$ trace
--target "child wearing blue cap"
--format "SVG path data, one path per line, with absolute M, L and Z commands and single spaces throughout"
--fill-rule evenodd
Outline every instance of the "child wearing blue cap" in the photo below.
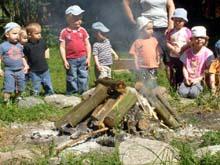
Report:
M 93 45 L 93 53 L 96 66 L 95 69 L 95 74 L 97 79 L 105 78 L 106 77 L 111 78 L 111 66 L 113 63 L 112 55 L 114 55 L 114 58 L 117 60 L 119 58 L 117 54 L 112 48 L 111 44 L 109 40 L 106 36 L 106 33 L 110 31 L 103 23 L 99 22 L 96 22 L 92 24 L 92 28 L 94 32 L 94 36 L 96 40 L 94 44 Z
M 16 91 L 16 97 L 19 98 L 21 94 L 25 89 L 25 72 L 26 74 L 29 68 L 29 67 L 24 57 L 22 45 L 19 42 L 19 33 L 21 29 L 20 25 L 16 23 L 12 22 L 5 24 L 4 30 L 5 28 L 4 36 L 5 40 L 4 42 L 0 44 L 0 62 L 2 61 L 4 65 L 4 73 L 1 68 L 0 66 L 0 76 L 4 76 L 3 92 L 4 102 L 8 103 L 12 94 Z
M 60 51 L 64 66 L 66 70 L 66 94 L 69 95 L 77 93 L 81 94 L 82 93 L 88 89 L 88 67 L 90 66 L 91 46 L 89 40 L 89 36 L 85 28 L 81 27 L 82 21 L 82 14 L 84 11 L 79 6 L 75 5 L 68 7 L 65 12 L 68 26 L 61 31 L 59 39 L 60 43 Z
M 188 21 L 187 16 L 187 12 L 185 9 L 181 8 L 176 8 L 178 9 L 175 9 L 174 13 L 171 17 L 174 23 L 174 28 L 170 31 L 167 34 L 166 38 L 167 42 L 167 46 L 170 52 L 169 54 L 170 58 L 169 57 L 170 61 L 168 63 L 168 78 L 170 82 L 170 85 L 176 89 L 178 89 L 177 88 L 183 80 L 183 76 L 182 67 L 183 67 L 182 63 L 179 59 L 182 53 L 189 45 L 190 40 L 191 36 L 191 30 L 184 26 Z

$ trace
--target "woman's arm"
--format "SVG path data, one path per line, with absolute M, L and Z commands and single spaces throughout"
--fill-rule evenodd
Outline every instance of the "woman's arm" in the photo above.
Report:
M 173 0 L 167 0 L 167 7 L 168 21 L 168 26 L 166 32 L 167 32 L 173 28 L 173 22 L 171 18 L 174 12 L 175 8 L 175 6 Z
M 130 2 L 133 0 L 123 0 L 123 5 L 125 12 L 125 13 L 130 21 L 132 22 L 130 23 L 136 24 L 136 22 L 132 11 L 131 6 L 132 3 Z

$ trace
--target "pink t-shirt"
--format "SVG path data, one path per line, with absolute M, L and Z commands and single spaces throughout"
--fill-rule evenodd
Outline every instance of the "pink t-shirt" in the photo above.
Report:
M 175 28 L 170 31 L 167 35 L 166 37 L 167 41 L 171 43 L 172 45 L 176 45 L 180 48 L 181 48 L 186 45 L 187 45 L 187 44 L 189 41 L 191 37 L 191 33 L 190 29 L 186 28 L 188 27 L 184 27 L 178 30 L 176 29 Z M 175 54 L 171 52 L 170 55 L 172 57 L 178 57 L 181 55 L 179 54 Z
M 200 51 L 196 54 L 193 53 L 192 48 L 187 49 L 180 58 L 181 62 L 182 61 L 188 72 L 189 77 L 193 79 L 196 78 L 198 78 L 204 75 L 204 72 L 206 68 L 207 70 L 209 66 L 212 59 L 214 59 L 214 57 L 213 52 L 209 49 L 205 47 L 202 47 Z
M 78 58 L 86 55 L 87 54 L 85 40 L 89 38 L 89 36 L 86 30 L 82 27 L 81 27 L 77 30 L 73 30 L 69 28 L 64 28 L 61 32 L 59 38 L 60 42 L 65 41 L 66 57 L 68 59 L 74 58 Z
M 159 58 L 159 53 L 157 53 L 158 47 L 158 42 L 156 38 L 152 37 L 148 39 L 139 39 L 135 40 L 130 49 L 129 54 L 133 55 L 137 57 L 137 63 L 140 68 L 158 68 L 159 64 L 160 56 Z

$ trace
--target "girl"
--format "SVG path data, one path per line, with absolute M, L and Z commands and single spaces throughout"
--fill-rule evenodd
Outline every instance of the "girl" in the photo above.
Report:
M 186 25 L 184 24 L 188 22 L 187 16 L 187 12 L 185 9 L 181 8 L 177 8 L 174 13 L 172 17 L 172 19 L 174 22 L 174 28 L 169 32 L 168 33 L 166 37 L 167 41 L 167 46 L 170 52 L 170 60 L 168 63 L 168 76 L 170 83 L 170 85 L 176 89 L 180 84 L 183 80 L 182 66 L 182 62 L 179 59 L 180 56 L 183 51 L 188 47 L 191 36 L 191 32 L 187 27 L 183 27 Z
M 188 48 L 183 54 L 180 58 L 180 59 L 183 63 L 183 69 L 184 81 L 180 86 L 178 91 L 181 97 L 195 98 L 203 91 L 203 87 L 201 83 L 203 79 L 205 71 L 209 66 L 212 59 L 214 59 L 214 56 L 212 51 L 206 47 L 208 41 L 208 37 L 206 34 L 206 28 L 202 26 L 196 26 L 191 29 L 192 33 L 191 44 L 191 48 Z

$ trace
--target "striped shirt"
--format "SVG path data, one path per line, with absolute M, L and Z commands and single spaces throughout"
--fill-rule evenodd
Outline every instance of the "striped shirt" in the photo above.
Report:
M 112 50 L 111 52 L 112 47 L 109 40 L 107 39 L 103 40 L 105 41 L 99 42 L 95 42 L 93 45 L 93 55 L 98 57 L 98 58 L 100 65 L 105 66 L 112 65 L 113 61 L 112 60 Z

